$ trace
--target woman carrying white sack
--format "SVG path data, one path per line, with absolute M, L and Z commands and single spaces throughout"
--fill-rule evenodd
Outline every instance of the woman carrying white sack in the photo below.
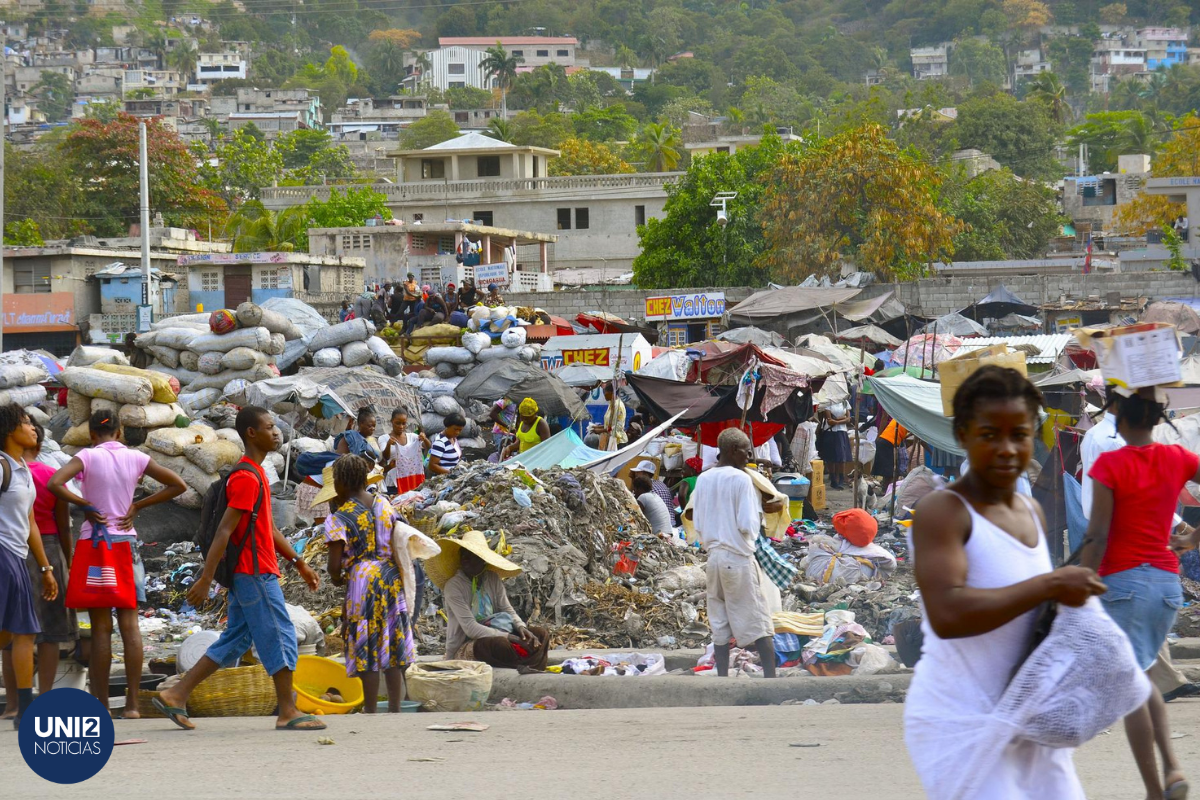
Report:
M 905 704 L 905 742 L 928 797 L 937 800 L 1084 800 L 1086 796 L 1073 766 L 1072 750 L 1144 702 L 1150 690 L 1126 639 L 1093 598 L 1106 590 L 1094 571 L 1074 565 L 1053 569 L 1044 534 L 1045 521 L 1039 504 L 1015 491 L 1032 453 L 1041 394 L 1021 373 L 1011 369 L 985 365 L 966 379 L 954 397 L 954 431 L 970 462 L 969 472 L 949 489 L 928 494 L 916 507 L 912 535 L 913 566 L 922 597 L 924 646 Z M 1053 629 L 1040 646 L 1035 640 L 1041 607 L 1047 603 L 1058 603 Z

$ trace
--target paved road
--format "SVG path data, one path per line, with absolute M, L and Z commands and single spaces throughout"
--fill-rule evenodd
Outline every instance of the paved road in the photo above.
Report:
M 328 718 L 333 746 L 320 746 L 314 733 L 272 732 L 269 718 L 198 720 L 201 729 L 188 734 L 161 720 L 117 723 L 117 738 L 146 738 L 147 744 L 117 748 L 103 773 L 82 785 L 62 787 L 45 782 L 28 770 L 17 751 L 15 733 L 0 728 L 0 785 L 6 798 L 118 797 L 122 800 L 192 798 L 317 798 L 331 800 L 405 796 L 503 798 L 571 798 L 695 800 L 704 796 L 782 798 L 813 791 L 843 800 L 915 800 L 922 796 L 902 742 L 901 705 L 876 705 L 684 708 L 535 712 L 514 711 L 465 715 L 385 715 Z M 1079 751 L 1077 762 L 1091 800 L 1132 800 L 1140 796 L 1140 784 L 1120 726 Z M 1175 742 L 1185 763 L 1200 777 L 1200 701 L 1179 701 L 1170 705 L 1175 730 L 1189 734 Z M 472 719 L 492 725 L 483 733 L 443 733 L 424 730 L 431 722 Z M 791 748 L 790 743 L 819 743 L 817 748 Z

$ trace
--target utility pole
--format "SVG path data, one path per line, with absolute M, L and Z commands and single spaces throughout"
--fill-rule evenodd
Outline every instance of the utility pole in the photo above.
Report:
M 141 323 L 142 313 L 152 318 L 153 301 L 154 293 L 151 287 L 150 233 L 149 226 L 149 202 L 147 129 L 146 122 L 142 120 L 139 124 L 140 139 L 139 144 L 140 203 L 141 265 L 143 276 L 142 305 L 147 308 L 140 309 L 138 322 L 135 326 L 141 333 L 143 327 L 149 331 L 148 318 L 144 326 Z

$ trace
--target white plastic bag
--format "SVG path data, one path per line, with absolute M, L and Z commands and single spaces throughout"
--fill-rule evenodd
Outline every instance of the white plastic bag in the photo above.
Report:
M 501 340 L 502 345 L 508 348 L 513 349 L 519 348 L 525 344 L 526 338 L 526 333 L 523 327 L 511 327 L 501 333 Z
M 341 350 L 336 347 L 327 347 L 316 351 L 313 355 L 313 363 L 319 367 L 334 367 L 341 364 L 342 354 Z

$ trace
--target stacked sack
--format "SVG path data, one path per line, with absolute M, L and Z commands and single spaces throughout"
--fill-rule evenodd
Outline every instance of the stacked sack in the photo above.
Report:
M 243 385 L 239 381 L 250 382 L 279 377 L 274 357 L 283 354 L 287 342 L 301 338 L 301 332 L 286 316 L 246 301 L 235 310 L 219 310 L 207 315 L 183 315 L 154 323 L 150 332 L 138 336 L 134 344 L 154 356 L 156 362 L 149 369 L 176 378 L 182 389 L 180 400 L 185 407 L 196 413 L 203 411 L 227 394 L 238 391 Z
M 31 409 L 46 398 L 46 390 L 40 384 L 51 379 L 47 368 L 36 354 L 22 350 L 2 354 L 0 358 L 0 404 L 6 405 L 14 402 L 27 409 Z M 39 410 L 38 415 L 44 416 Z
M 388 375 L 394 377 L 402 373 L 403 361 L 392 350 L 391 346 L 382 338 L 376 335 L 375 325 L 368 319 L 352 319 L 319 330 L 309 339 L 308 348 L 314 367 L 359 367 L 374 363 L 382 367 Z
M 516 320 L 511 324 L 507 324 L 502 327 L 492 326 L 494 330 L 474 332 L 470 331 L 461 334 L 461 346 L 430 347 L 424 354 L 425 362 L 432 367 L 437 377 L 447 380 L 457 377 L 465 377 L 475 365 L 499 359 L 519 359 L 530 364 L 540 360 L 541 345 L 526 344 L 526 331 Z M 485 312 L 489 309 L 475 309 Z
M 244 446 L 234 429 L 215 429 L 197 422 L 186 427 L 157 429 L 150 432 L 145 441 L 138 449 L 148 454 L 157 463 L 170 469 L 182 477 L 189 489 L 175 500 L 176 504 L 188 508 L 200 509 L 205 494 L 212 483 L 219 479 L 220 472 L 236 464 L 244 453 Z M 150 484 L 146 489 L 153 491 L 159 488 Z
M 126 444 L 137 445 L 160 431 L 173 431 L 191 423 L 185 410 L 178 402 L 179 385 L 175 379 L 160 373 L 96 359 L 88 366 L 68 366 L 57 377 L 67 389 L 67 410 L 71 425 L 60 441 L 65 452 L 72 454 L 90 445 L 89 420 L 94 413 L 104 411 L 120 419 Z M 76 358 L 80 347 L 72 357 L 77 365 L 87 357 Z

